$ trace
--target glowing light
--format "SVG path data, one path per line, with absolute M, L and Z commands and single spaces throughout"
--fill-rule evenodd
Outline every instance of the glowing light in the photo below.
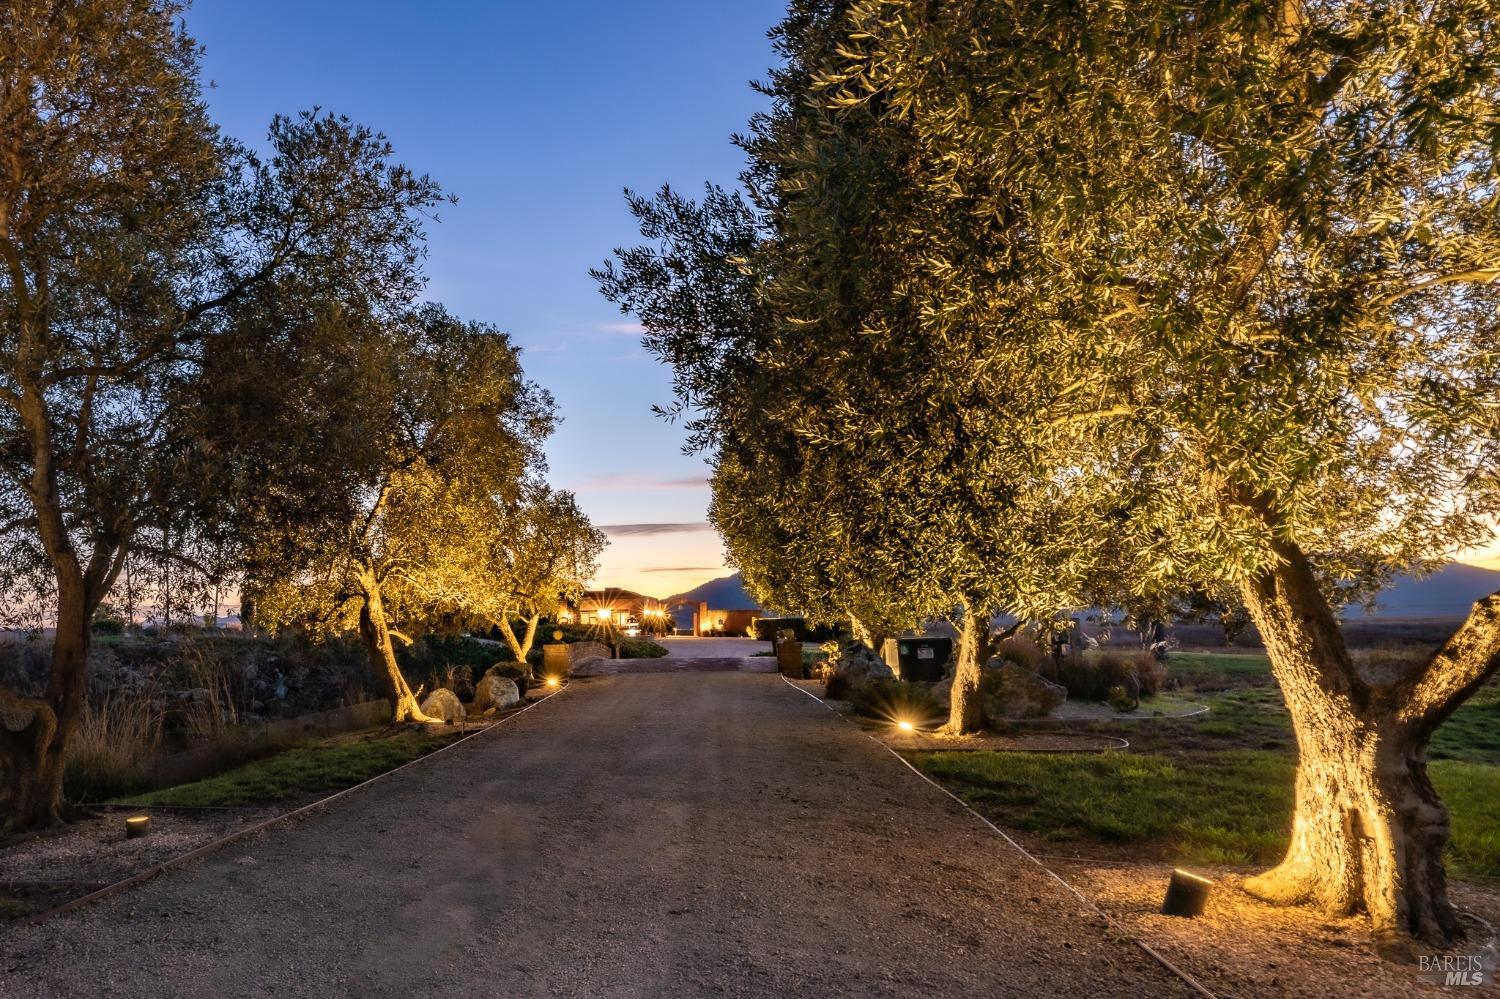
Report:
M 150 816 L 129 816 L 125 821 L 126 834 L 127 838 L 138 838 L 146 835 L 150 828 Z
M 607 607 L 598 609 L 597 613 L 597 617 L 600 622 L 606 622 L 610 620 L 612 616 L 612 609 Z
M 904 720 L 898 720 L 896 724 L 898 729 L 908 732 L 914 731 L 915 727 L 911 721 L 903 719 Z
M 559 678 L 555 677 L 546 677 L 546 685 L 550 687 L 557 687 L 561 684 Z

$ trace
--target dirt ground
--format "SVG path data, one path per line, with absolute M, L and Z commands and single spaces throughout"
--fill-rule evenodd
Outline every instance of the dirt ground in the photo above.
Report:
M 774 675 L 690 672 L 587 679 L 502 727 L 342 799 L 331 807 L 240 842 L 203 861 L 41 926 L 0 929 L 0 996 L 709 996 L 1175 996 L 1187 989 L 949 799 L 911 773 L 878 744 Z
M 1188 919 L 1160 915 L 1163 893 L 1172 869 L 1169 865 L 1122 862 L 1114 865 L 1047 857 L 1046 862 L 1115 917 L 1129 932 L 1146 941 L 1218 995 L 1318 999 L 1336 996 L 1388 997 L 1457 995 L 1476 990 L 1472 987 L 1445 987 L 1421 981 L 1416 962 L 1383 960 L 1375 953 L 1367 920 L 1360 918 L 1329 918 L 1307 909 L 1270 906 L 1239 889 L 1246 871 L 1217 868 L 1192 868 L 1216 882 L 1206 910 L 1200 918 Z M 1453 885 L 1452 896 L 1457 904 L 1493 925 L 1500 914 L 1500 896 L 1477 885 Z M 1493 969 L 1496 949 L 1492 935 L 1481 931 L 1481 937 L 1459 947 L 1450 957 L 1480 958 Z M 1488 980 L 1479 994 L 1493 994 L 1493 982 Z

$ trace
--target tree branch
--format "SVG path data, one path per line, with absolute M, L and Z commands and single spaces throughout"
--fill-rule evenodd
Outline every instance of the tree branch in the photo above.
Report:
M 1372 310 L 1383 309 L 1403 298 L 1437 286 L 1458 283 L 1468 283 L 1489 284 L 1500 280 L 1500 267 L 1490 267 L 1472 269 L 1419 282 L 1401 291 L 1380 298 L 1371 306 Z
M 1431 732 L 1500 668 L 1500 591 L 1475 603 L 1467 620 L 1432 657 L 1424 669 L 1408 682 L 1409 690 L 1399 691 L 1398 721 Z

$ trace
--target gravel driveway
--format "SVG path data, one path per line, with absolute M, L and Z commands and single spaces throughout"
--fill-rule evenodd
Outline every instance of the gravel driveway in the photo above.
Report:
M 770 652 L 772 648 L 771 642 L 748 638 L 720 637 L 665 636 L 652 639 L 668 649 L 668 658 L 715 658 L 750 657 L 761 652 Z
M 1109 941 L 1097 920 L 981 825 L 848 724 L 775 676 L 733 672 L 608 676 L 584 681 L 492 732 L 343 799 L 329 809 L 237 844 L 202 862 L 42 926 L 0 930 L 0 994 L 7 996 L 225 996 L 1144 996 L 1185 994 L 1177 982 L 1128 944 Z

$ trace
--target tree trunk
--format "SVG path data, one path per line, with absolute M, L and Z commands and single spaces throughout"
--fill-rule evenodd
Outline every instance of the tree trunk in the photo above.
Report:
M 1477 606 L 1465 626 L 1421 670 L 1399 676 L 1364 676 L 1352 661 L 1338 624 L 1301 550 L 1282 545 L 1282 564 L 1245 583 L 1244 599 L 1263 639 L 1293 722 L 1299 753 L 1291 844 L 1281 864 L 1245 883 L 1251 894 L 1278 903 L 1309 903 L 1337 916 L 1366 911 L 1380 946 L 1393 954 L 1412 936 L 1442 946 L 1462 935 L 1459 915 L 1448 900 L 1442 855 L 1449 836 L 1448 814 L 1426 775 L 1425 751 L 1433 730 L 1500 665 L 1500 593 Z
M 541 615 L 537 613 L 532 615 L 527 621 L 524 638 L 517 638 L 507 613 L 496 622 L 508 647 L 518 663 L 524 665 L 534 642 Z
M 53 749 L 57 730 L 56 715 L 45 700 L 20 697 L 0 687 L 0 774 L 4 775 L 0 787 L 0 833 L 57 825 L 61 820 L 62 788 L 61 752 Z
M 962 735 L 978 731 L 982 724 L 980 685 L 982 678 L 982 665 L 979 659 L 979 642 L 981 626 L 972 607 L 967 601 L 963 601 L 963 614 L 960 626 L 954 678 L 951 688 L 950 711 L 948 722 L 939 730 L 945 735 Z
M 366 571 L 359 578 L 362 594 L 359 622 L 360 633 L 373 666 L 385 687 L 387 696 L 393 707 L 393 721 L 399 723 L 408 721 L 431 722 L 436 720 L 424 714 L 400 669 L 394 653 L 389 627 L 384 610 L 380 587 L 373 573 Z
M 62 823 L 64 808 L 64 779 L 67 743 L 81 716 L 86 689 L 86 667 L 90 642 L 89 613 L 82 589 L 75 585 L 59 586 L 57 622 L 47 691 L 44 699 L 22 698 L 0 689 L 0 745 L 3 749 L 5 780 L 0 789 L 0 828 L 8 831 L 49 827 Z
M 851 614 L 849 617 L 852 636 L 868 648 L 875 649 L 870 631 L 865 626 L 858 618 Z

